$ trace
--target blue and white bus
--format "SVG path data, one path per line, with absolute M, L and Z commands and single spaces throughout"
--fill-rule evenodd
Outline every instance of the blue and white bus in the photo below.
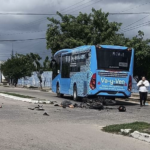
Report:
M 134 49 L 126 47 L 121 46 L 101 45 L 95 45 L 97 46 L 91 45 L 93 46 L 81 46 L 76 48 L 70 49 L 65 49 L 57 51 L 54 55 L 52 62 L 51 62 L 53 74 L 52 75 L 52 91 L 58 94 L 56 95 L 60 97 L 64 95 L 69 95 L 73 96 L 74 101 L 80 98 L 87 97 L 102 97 L 114 99 L 117 97 L 126 98 L 131 96 L 132 82 L 133 73 L 134 59 Z

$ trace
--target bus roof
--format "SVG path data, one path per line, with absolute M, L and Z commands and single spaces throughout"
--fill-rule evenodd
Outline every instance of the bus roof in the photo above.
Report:
M 73 50 L 70 49 L 64 49 L 57 51 L 54 55 L 54 56 L 58 54 L 59 53 L 69 52 Z
M 96 46 L 94 45 L 83 45 L 85 46 L 81 46 L 71 49 L 64 49 L 57 51 L 54 55 L 54 56 L 58 54 L 59 53 L 68 53 L 82 51 L 87 50 L 91 48 L 91 46 Z M 123 46 L 109 45 L 98 45 L 101 46 L 103 48 L 108 48 L 109 49 L 111 48 L 116 49 L 120 49 L 124 50 L 128 48 L 128 47 Z
M 109 48 L 107 49 L 111 48 L 118 49 L 122 49 L 123 50 L 128 48 L 129 47 L 122 46 L 110 45 L 98 45 L 101 46 L 103 48 Z

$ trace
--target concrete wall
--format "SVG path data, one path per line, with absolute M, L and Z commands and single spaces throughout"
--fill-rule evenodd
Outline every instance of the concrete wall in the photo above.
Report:
M 26 77 L 26 79 L 23 78 L 18 80 L 18 85 L 22 86 L 26 85 L 36 87 L 40 87 L 40 82 L 37 76 L 36 72 L 33 72 L 33 75 L 30 77 Z M 52 79 L 52 72 L 51 71 L 47 71 L 43 73 L 42 76 L 42 85 L 43 87 L 47 87 L 50 88 L 51 87 Z

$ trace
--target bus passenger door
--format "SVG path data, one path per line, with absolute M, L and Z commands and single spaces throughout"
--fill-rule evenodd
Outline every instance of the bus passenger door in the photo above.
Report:
M 70 56 L 68 55 L 63 55 L 62 58 L 61 73 L 61 78 L 60 83 L 61 85 L 60 90 L 62 91 L 59 91 L 63 94 L 69 94 L 70 84 L 71 83 L 70 76 Z

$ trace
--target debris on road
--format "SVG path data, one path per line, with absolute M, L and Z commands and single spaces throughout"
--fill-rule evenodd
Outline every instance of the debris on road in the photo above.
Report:
M 65 107 L 72 108 L 80 108 L 95 109 L 103 109 L 103 104 L 100 102 L 92 102 L 91 100 L 89 104 L 89 102 L 85 103 L 87 102 L 82 102 L 79 104 L 76 103 L 72 104 L 72 102 L 68 101 L 66 101 L 66 100 L 62 102 L 61 105 L 57 104 L 53 105 L 55 106 L 59 106 L 63 108 L 67 108 Z
M 2 108 L 2 104 L 0 107 L 1 108 Z
M 63 101 L 61 104 L 62 108 L 64 106 L 68 107 L 73 104 L 69 101 Z
M 39 104 L 37 107 L 34 108 L 37 109 L 41 107 L 42 109 L 43 105 L 40 106 Z
M 69 108 L 74 108 L 74 105 L 69 105 Z
M 103 105 L 109 106 L 107 105 L 111 106 L 116 104 L 116 101 L 114 100 L 108 99 L 104 99 L 106 100 L 102 101 Z
M 121 129 L 121 131 L 120 129 L 121 133 L 125 133 L 126 134 L 131 133 L 129 132 L 133 129 Z
M 34 108 L 39 111 L 44 111 L 43 106 L 42 104 L 42 106 L 38 105 L 38 106 Z
M 99 102 L 95 103 L 93 103 L 88 107 L 91 109 L 101 109 L 99 110 L 104 109 L 103 104 Z
M 39 108 L 35 110 L 41 111 L 45 111 L 44 110 L 43 108 Z
M 120 111 L 118 112 L 125 112 L 126 111 L 126 107 L 124 106 L 119 106 L 118 110 Z
M 54 104 L 54 106 L 59 106 L 63 108 L 67 108 L 65 107 L 72 108 L 81 108 L 92 109 L 96 109 L 100 110 L 104 109 L 104 105 L 108 106 L 111 105 L 111 106 L 116 104 L 116 101 L 112 100 L 106 99 L 102 101 L 99 99 L 95 100 L 91 99 L 87 99 L 85 98 L 82 100 L 84 101 L 79 104 L 75 103 L 74 104 L 70 101 L 66 100 L 61 103 L 60 105 L 58 104 Z
M 43 115 L 48 116 L 50 115 L 45 112 Z
M 87 103 L 80 103 L 79 107 L 82 108 L 87 108 Z
M 33 108 L 29 108 L 27 109 L 34 110 L 34 108 Z
M 54 106 L 61 106 L 59 104 L 55 104 Z
M 75 103 L 73 106 L 75 107 L 79 107 L 78 104 Z
M 66 108 L 66 105 L 62 105 L 63 108 Z

